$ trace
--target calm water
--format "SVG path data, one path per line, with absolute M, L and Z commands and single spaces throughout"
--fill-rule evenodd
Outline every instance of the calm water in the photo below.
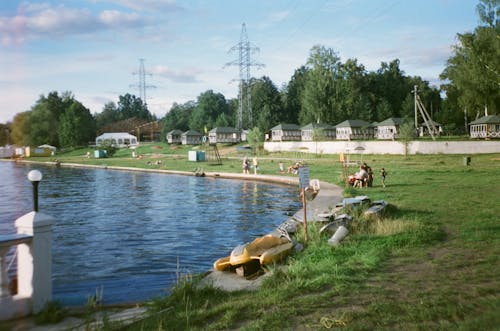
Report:
M 9 162 L 0 162 L 0 233 L 15 233 L 14 223 L 15 219 L 32 210 L 32 187 L 26 176 L 31 169 L 36 168 L 42 171 L 44 177 L 39 188 L 39 211 L 53 216 L 56 220 L 53 230 L 53 297 L 67 305 L 84 304 L 88 296 L 102 290 L 105 303 L 138 301 L 162 295 L 176 280 L 176 274 L 199 273 L 210 269 L 214 260 L 223 256 L 227 256 L 236 245 L 249 241 L 272 230 L 300 208 L 297 188 L 254 182 L 122 171 L 60 168 L 17 164 Z

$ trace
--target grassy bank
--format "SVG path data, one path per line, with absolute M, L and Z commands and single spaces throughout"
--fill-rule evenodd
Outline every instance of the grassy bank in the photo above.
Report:
M 304 251 L 290 256 L 286 262 L 286 268 L 272 267 L 273 274 L 258 292 L 226 293 L 210 287 L 198 288 L 195 280 L 181 281 L 170 296 L 149 302 L 151 316 L 126 328 L 132 330 L 322 330 L 338 328 L 350 330 L 394 329 L 415 330 L 494 330 L 500 325 L 499 233 L 500 197 L 500 155 L 473 155 L 471 165 L 465 166 L 461 155 L 429 155 L 401 156 L 365 155 L 362 159 L 374 169 L 376 176 L 382 166 L 388 172 L 386 189 L 381 187 L 378 175 L 372 188 L 345 191 L 349 194 L 367 194 L 373 199 L 383 199 L 396 206 L 383 221 L 358 220 L 353 226 L 352 232 L 341 246 L 332 248 L 313 226 L 309 230 L 309 240 Z M 200 166 L 206 171 L 241 172 L 241 154 L 234 148 L 221 148 L 223 159 L 222 167 L 187 161 L 187 148 L 172 149 L 166 145 L 149 145 L 138 150 L 143 159 L 132 159 L 130 150 L 119 151 L 114 158 L 102 159 L 85 158 L 86 149 L 55 156 L 61 161 L 105 165 L 117 165 L 191 171 Z M 287 166 L 298 157 L 310 165 L 311 177 L 342 185 L 341 178 L 342 170 L 335 156 L 296 155 L 291 153 L 264 155 L 260 157 L 261 173 L 276 175 L 280 160 Z M 160 165 L 153 164 L 155 160 L 162 160 Z

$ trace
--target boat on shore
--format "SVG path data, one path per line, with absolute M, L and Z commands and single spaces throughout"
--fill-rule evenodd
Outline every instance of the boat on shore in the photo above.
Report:
M 236 246 L 232 251 L 230 255 L 219 259 L 214 262 L 214 270 L 223 271 L 235 266 L 235 268 L 253 262 L 257 262 L 262 266 L 278 262 L 290 253 L 293 247 L 293 243 L 288 237 L 277 237 L 270 234 L 255 239 L 255 240 L 250 243 Z

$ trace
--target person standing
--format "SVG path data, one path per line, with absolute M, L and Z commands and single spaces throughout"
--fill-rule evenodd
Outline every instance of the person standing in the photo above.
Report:
M 243 160 L 242 167 L 244 175 L 245 174 L 249 174 L 250 163 L 249 162 L 248 158 L 245 156 Z
M 386 172 L 384 168 L 383 169 L 382 167 L 380 172 L 382 185 L 385 189 L 385 184 Z
M 252 165 L 254 169 L 254 175 L 258 174 L 257 173 L 258 167 L 258 160 L 256 156 L 255 156 L 252 161 Z

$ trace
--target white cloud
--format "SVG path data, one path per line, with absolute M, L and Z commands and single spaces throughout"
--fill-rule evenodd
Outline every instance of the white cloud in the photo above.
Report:
M 94 13 L 86 8 L 72 8 L 61 5 L 56 6 L 42 5 L 28 5 L 24 4 L 19 14 L 11 17 L 6 16 L 0 17 L 0 34 L 1 36 L 0 43 L 7 46 L 24 43 L 28 39 L 35 39 L 59 36 L 66 36 L 92 33 L 113 30 L 119 31 L 136 28 L 145 28 L 155 24 L 154 19 L 149 16 L 142 16 L 135 12 L 126 12 L 115 10 L 104 10 L 98 13 Z
M 135 0 L 103 0 L 105 1 L 96 0 L 96 2 L 100 2 L 113 3 L 121 6 L 139 11 L 159 11 L 157 10 L 166 11 L 176 11 L 183 10 L 183 7 L 177 4 L 175 0 L 143 0 L 139 1 Z
M 196 83 L 200 81 L 197 77 L 201 72 L 201 70 L 197 68 L 192 67 L 184 68 L 180 70 L 175 70 L 168 67 L 159 65 L 152 68 L 151 73 L 170 80 L 173 82 L 182 83 Z

